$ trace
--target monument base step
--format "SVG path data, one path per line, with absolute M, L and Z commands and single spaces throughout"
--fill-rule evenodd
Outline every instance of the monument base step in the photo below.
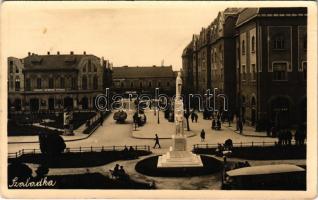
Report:
M 203 167 L 203 164 L 200 156 L 196 155 L 191 152 L 185 151 L 169 151 L 168 153 L 161 156 L 159 156 L 157 166 L 159 168 L 163 168 L 182 167 Z

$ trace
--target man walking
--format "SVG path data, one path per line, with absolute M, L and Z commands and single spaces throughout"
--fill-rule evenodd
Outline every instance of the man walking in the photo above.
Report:
M 155 138 L 154 141 L 155 139 L 155 144 L 153 148 L 156 148 L 157 144 L 158 145 L 160 149 L 161 147 L 159 142 L 159 138 L 157 134 L 155 134 Z
M 201 139 L 201 142 L 204 142 L 205 140 L 205 132 L 203 128 L 200 135 Z

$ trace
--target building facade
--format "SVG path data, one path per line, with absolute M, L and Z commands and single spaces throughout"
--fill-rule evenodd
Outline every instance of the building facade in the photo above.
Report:
M 137 66 L 133 67 L 131 66 L 113 67 L 113 91 L 121 94 L 130 92 L 140 94 L 146 94 L 155 95 L 155 89 L 159 87 L 159 92 L 169 95 L 175 95 L 175 85 L 176 73 L 172 70 L 172 66 L 159 66 L 153 65 L 155 66 Z
M 93 55 L 87 55 L 86 52 L 79 55 L 72 52 L 62 55 L 58 51 L 56 55 L 51 55 L 49 51 L 47 55 L 39 55 L 29 53 L 27 57 L 20 59 L 8 57 L 8 105 L 9 111 L 37 112 L 40 111 L 59 111 L 65 108 L 82 109 L 94 109 L 94 99 L 97 95 L 105 92 L 105 88 L 111 85 L 111 63 L 103 58 L 99 58 Z
M 306 120 L 306 84 L 307 62 L 306 58 L 307 50 L 307 34 L 306 30 L 307 22 L 307 12 L 306 8 L 247 8 L 241 12 L 236 23 L 237 35 L 237 46 L 236 51 L 238 55 L 237 66 L 237 76 L 239 79 L 237 93 L 241 115 L 243 119 L 258 129 L 262 129 L 266 121 L 272 121 L 278 127 L 287 127 L 294 124 L 304 123 Z
M 252 125 L 258 130 L 264 129 L 269 120 L 277 126 L 285 127 L 306 122 L 306 90 L 307 68 L 307 8 L 284 8 L 236 8 L 226 9 L 218 14 L 208 27 L 202 29 L 199 35 L 193 35 L 192 40 L 183 51 L 182 58 L 182 69 L 186 91 L 200 93 L 207 88 L 217 88 L 218 92 L 226 95 L 228 99 L 229 111 L 241 118 L 248 124 Z

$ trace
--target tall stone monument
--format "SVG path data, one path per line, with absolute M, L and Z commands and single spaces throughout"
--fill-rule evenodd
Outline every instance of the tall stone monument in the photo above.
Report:
M 182 85 L 182 81 L 181 76 L 179 71 L 176 81 L 176 95 L 174 104 L 175 126 L 175 132 L 172 136 L 172 145 L 167 153 L 159 157 L 157 165 L 158 168 L 184 167 L 203 167 L 203 165 L 200 156 L 196 155 L 189 151 L 187 151 L 187 140 L 186 136 L 184 132 L 184 114 L 183 101 L 181 97 Z

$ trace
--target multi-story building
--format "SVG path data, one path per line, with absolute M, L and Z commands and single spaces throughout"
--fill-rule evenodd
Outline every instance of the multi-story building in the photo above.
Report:
M 111 84 L 111 65 L 107 60 L 101 59 L 93 55 L 87 55 L 86 52 L 80 55 L 72 53 L 62 55 L 58 51 L 56 55 L 51 55 L 49 51 L 47 55 L 38 55 L 33 53 L 22 59 L 8 57 L 8 64 L 9 68 L 8 73 L 8 106 L 10 111 L 55 111 L 61 110 L 67 107 L 75 109 L 90 109 L 94 108 L 94 99 L 97 95 L 105 92 L 105 87 Z
M 294 124 L 301 123 L 306 121 L 306 83 L 307 63 L 306 59 L 307 49 L 307 12 L 306 8 L 245 8 L 239 15 L 236 23 L 237 33 L 236 50 L 237 54 L 237 72 L 238 82 L 237 86 L 238 104 L 242 118 L 252 125 L 256 125 L 256 129 L 262 129 L 266 121 L 270 120 L 275 123 L 278 127 L 285 127 Z
M 211 73 L 212 87 L 217 88 L 216 92 L 226 95 L 228 102 L 228 109 L 231 113 L 235 113 L 235 105 L 236 99 L 235 95 L 236 91 L 235 57 L 235 51 L 231 50 L 235 48 L 235 23 L 237 19 L 238 14 L 241 9 L 237 8 L 230 9 L 226 9 L 218 14 L 217 18 L 211 23 L 210 28 L 211 32 L 210 36 L 211 46 L 211 50 L 209 54 L 211 55 Z M 223 107 L 223 103 L 215 107 Z
M 155 89 L 159 87 L 159 91 L 161 94 L 174 95 L 175 93 L 175 85 L 176 73 L 172 70 L 172 66 L 159 66 L 153 65 L 155 66 L 137 66 L 133 67 L 131 66 L 113 67 L 113 90 L 114 92 L 123 94 L 128 92 L 132 93 L 145 94 L 155 94 Z
M 202 29 L 200 35 L 193 35 L 192 40 L 184 50 L 182 55 L 183 73 L 185 80 L 185 88 L 192 92 L 200 93 L 207 88 L 218 88 L 218 92 L 228 96 L 229 110 L 257 129 L 263 129 L 270 120 L 278 126 L 288 126 L 306 121 L 306 83 L 307 63 L 306 59 L 307 49 L 307 8 L 230 8 L 220 12 L 214 21 L 206 28 Z M 210 37 L 205 38 L 206 34 Z

